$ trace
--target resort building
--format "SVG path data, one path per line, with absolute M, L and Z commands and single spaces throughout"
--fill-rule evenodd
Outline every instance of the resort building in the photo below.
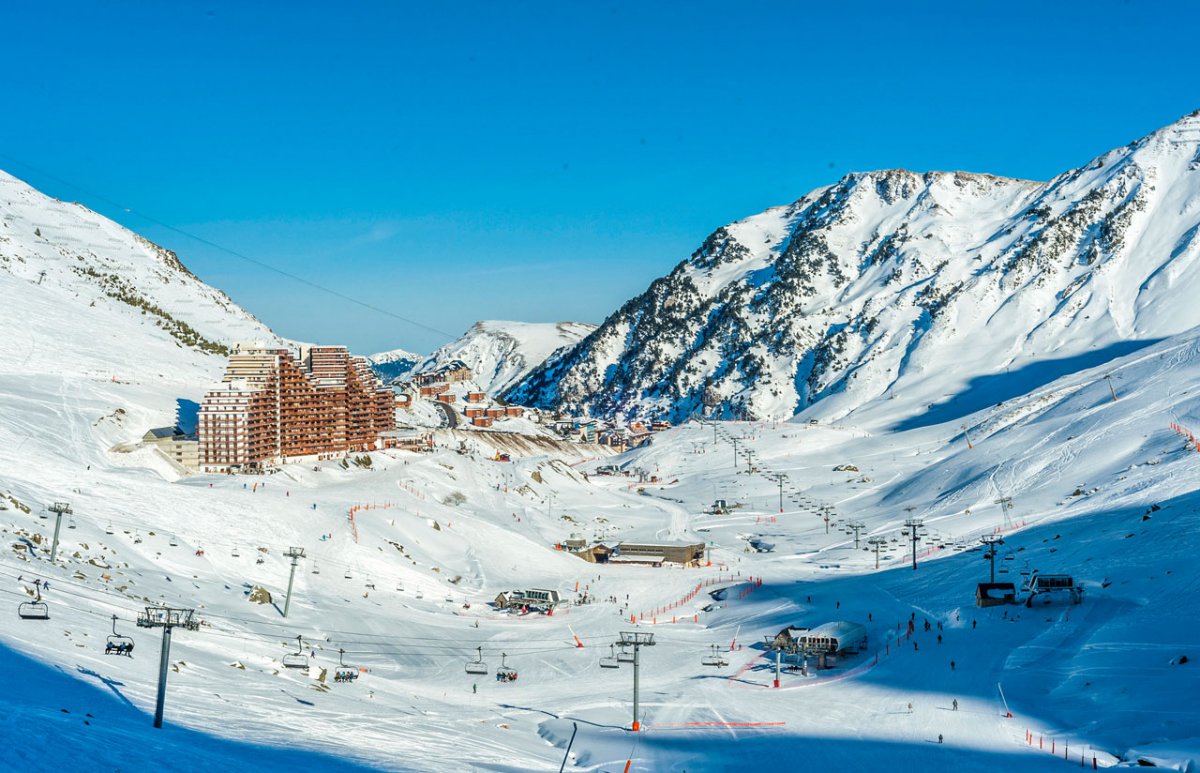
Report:
M 381 433 L 395 429 L 395 395 L 381 383 L 364 358 L 351 356 L 345 347 L 327 346 L 291 350 L 244 343 L 235 345 L 220 385 L 207 392 L 200 406 L 198 426 L 199 466 L 206 471 L 226 471 L 267 466 L 299 457 L 330 457 L 345 453 L 375 450 Z

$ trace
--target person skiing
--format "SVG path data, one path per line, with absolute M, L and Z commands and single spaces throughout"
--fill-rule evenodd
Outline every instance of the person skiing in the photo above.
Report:
M 954 671 L 956 667 L 955 661 L 951 659 L 950 663 L 950 667 L 952 671 Z
M 938 743 L 941 744 L 943 743 L 943 736 L 944 735 L 940 734 L 938 736 Z
M 953 712 L 958 710 L 958 702 L 955 698 L 952 702 L 952 708 Z

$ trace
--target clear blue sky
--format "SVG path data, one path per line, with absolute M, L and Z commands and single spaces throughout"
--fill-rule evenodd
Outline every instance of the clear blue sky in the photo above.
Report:
M 1043 180 L 1200 108 L 1200 67 L 1195 40 L 1200 14 L 1195 3 L 1148 2 L 758 3 L 378 2 L 212 2 L 13 3 L 5 6 L 0 47 L 0 166 L 54 196 L 80 201 L 179 252 L 185 263 L 286 336 L 373 351 L 397 346 L 429 352 L 442 337 L 322 294 L 147 221 L 140 213 L 454 335 L 479 318 L 598 321 L 686 256 L 717 226 L 799 197 L 850 172 L 891 167 L 969 170 Z

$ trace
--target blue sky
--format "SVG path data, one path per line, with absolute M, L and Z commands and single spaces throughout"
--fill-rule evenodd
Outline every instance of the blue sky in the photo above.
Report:
M 1200 64 L 1193 52 L 1200 5 L 1168 2 L 1006 3 L 504 3 L 221 3 L 22 3 L 6 7 L 0 57 L 0 166 L 54 196 L 78 200 L 178 252 L 187 264 L 287 337 L 347 345 L 364 352 L 400 347 L 429 352 L 444 336 L 331 297 L 158 225 L 165 223 L 451 335 L 479 319 L 598 321 L 686 256 L 717 226 L 798 197 L 849 172 L 880 168 L 961 169 L 1043 180 L 1200 108 Z

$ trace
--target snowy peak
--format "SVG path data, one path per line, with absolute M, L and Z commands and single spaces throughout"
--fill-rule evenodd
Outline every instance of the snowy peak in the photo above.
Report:
M 460 360 L 471 369 L 474 382 L 483 390 L 493 394 L 498 394 L 522 378 L 558 351 L 576 344 L 595 329 L 595 325 L 576 322 L 542 323 L 529 323 L 506 321 L 479 321 L 459 339 L 439 349 L 413 370 L 418 373 L 435 370 L 455 360 Z
M 376 374 L 387 383 L 397 379 L 401 379 L 414 369 L 425 357 L 400 348 L 372 355 L 367 358 Z
M 1200 274 L 1187 269 L 1200 257 L 1200 117 L 1194 115 L 1044 183 L 971 173 L 892 170 L 851 174 L 792 203 L 717 229 L 692 256 L 622 307 L 586 340 L 537 369 L 509 392 L 511 400 L 600 416 L 786 418 L 802 411 L 830 418 L 857 412 L 862 420 L 911 422 L 998 372 L 1022 374 L 994 394 L 1022 393 L 1034 380 L 1062 372 L 1032 367 L 1036 361 L 1067 362 L 1181 332 L 1200 323 L 1200 308 L 1186 300 L 1200 290 Z

